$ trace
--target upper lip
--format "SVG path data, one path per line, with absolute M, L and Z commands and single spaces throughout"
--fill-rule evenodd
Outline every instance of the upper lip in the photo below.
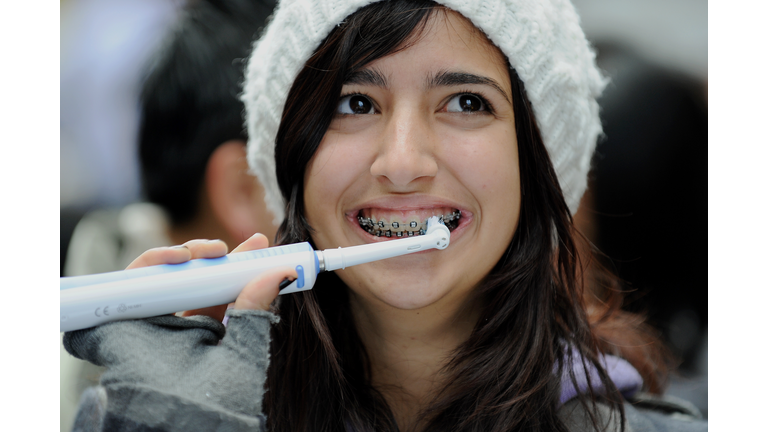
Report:
M 408 211 L 409 210 L 422 210 L 432 208 L 437 208 L 448 207 L 460 210 L 463 216 L 468 211 L 457 203 L 443 198 L 425 195 L 410 195 L 406 196 L 387 196 L 375 198 L 356 206 L 345 212 L 348 218 L 355 218 L 360 210 L 372 208 L 388 210 Z

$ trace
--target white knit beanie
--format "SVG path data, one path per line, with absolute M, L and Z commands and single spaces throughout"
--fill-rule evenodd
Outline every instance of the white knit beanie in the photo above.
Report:
M 597 100 L 607 82 L 595 65 L 595 57 L 579 24 L 579 18 L 570 0 L 436 0 L 441 4 L 460 13 L 485 33 L 492 42 L 505 54 L 523 82 L 545 145 L 555 169 L 568 206 L 574 214 L 586 187 L 591 158 L 598 137 L 602 131 Z M 284 217 L 284 202 L 277 183 L 274 154 L 275 139 L 283 109 L 290 88 L 305 63 L 335 26 L 358 9 L 379 0 L 283 0 L 278 6 L 261 39 L 256 42 L 248 63 L 242 99 L 246 107 L 248 136 L 248 159 L 252 172 L 260 179 L 266 190 L 265 202 L 280 224 Z

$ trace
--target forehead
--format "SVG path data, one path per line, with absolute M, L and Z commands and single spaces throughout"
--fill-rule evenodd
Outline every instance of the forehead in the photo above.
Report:
M 455 68 L 471 72 L 468 68 L 486 72 L 491 72 L 498 77 L 506 77 L 503 81 L 509 86 L 508 62 L 505 56 L 486 36 L 481 30 L 476 27 L 466 18 L 457 12 L 443 8 L 437 8 L 427 19 L 423 27 L 416 29 L 393 53 L 373 61 L 362 68 L 380 70 L 388 75 L 393 72 L 416 72 L 420 69 L 448 69 Z
M 469 49 L 474 49 L 481 50 L 484 54 L 488 55 L 490 60 L 503 66 L 507 64 L 506 57 L 487 37 L 480 29 L 474 26 L 471 21 L 459 13 L 449 9 L 443 8 L 438 8 L 434 13 L 430 15 L 426 23 L 424 34 L 431 37 L 446 38 L 448 43 L 456 45 L 462 45 Z

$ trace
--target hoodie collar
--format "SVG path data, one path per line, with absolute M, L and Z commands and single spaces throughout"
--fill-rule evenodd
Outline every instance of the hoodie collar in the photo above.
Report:
M 588 362 L 586 371 L 582 362 L 582 357 L 577 351 L 572 351 L 570 357 L 570 367 L 563 368 L 561 377 L 560 406 L 578 395 L 588 392 L 587 376 L 595 394 L 604 396 L 608 393 L 605 385 L 600 378 L 594 365 Z M 600 360 L 609 377 L 622 395 L 626 398 L 633 396 L 643 386 L 643 380 L 639 373 L 630 363 L 623 359 L 612 355 L 601 355 Z M 575 386 L 570 376 L 569 371 L 573 370 L 576 380 Z

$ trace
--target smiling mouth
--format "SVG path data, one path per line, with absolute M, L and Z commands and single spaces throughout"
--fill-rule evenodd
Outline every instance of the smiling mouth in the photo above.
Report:
M 397 238 L 410 237 L 422 235 L 426 234 L 427 224 L 427 219 L 432 216 L 438 216 L 439 218 L 450 231 L 455 230 L 458 226 L 461 215 L 460 209 L 446 212 L 429 214 L 422 214 L 409 216 L 399 215 L 375 215 L 368 211 L 361 211 L 357 218 L 360 227 L 370 234 L 378 237 Z

